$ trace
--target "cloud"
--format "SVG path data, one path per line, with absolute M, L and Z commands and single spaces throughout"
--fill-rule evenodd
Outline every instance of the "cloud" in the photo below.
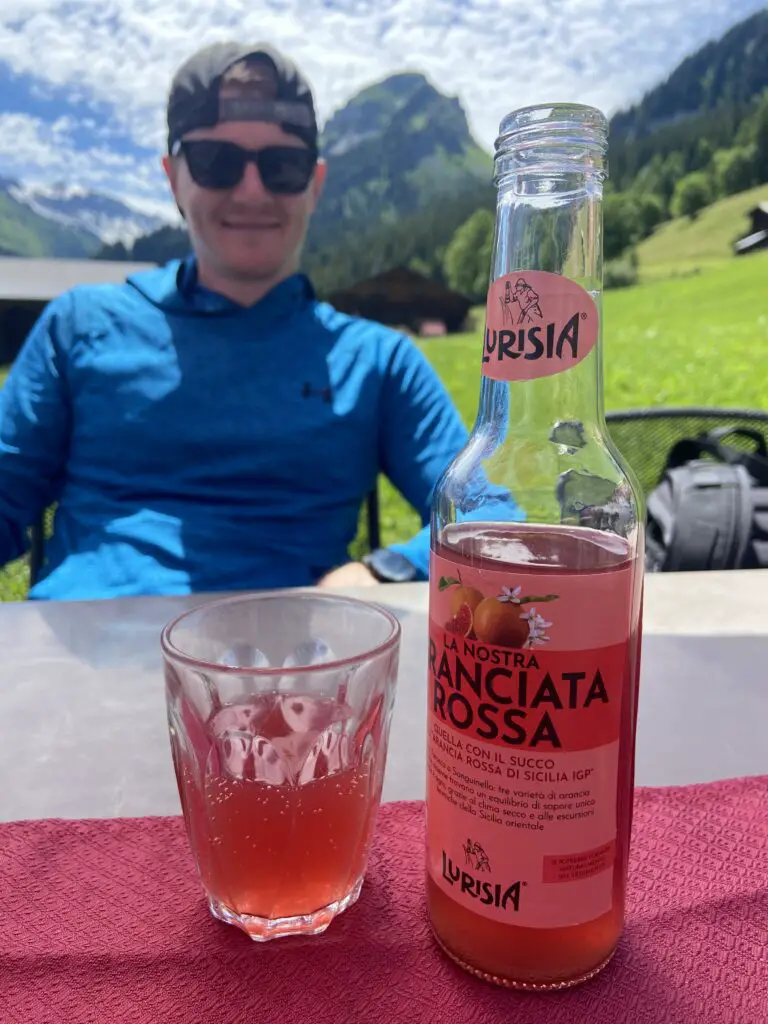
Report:
M 763 0 L 732 0 L 728 5 L 707 0 L 575 0 L 367 0 L 187 0 L 182 4 L 161 0 L 15 0 L 0 17 L 0 57 L 15 73 L 31 75 L 42 85 L 64 87 L 72 101 L 111 106 L 115 129 L 124 129 L 144 152 L 162 147 L 164 99 L 172 72 L 196 47 L 221 38 L 268 40 L 294 57 L 313 83 L 321 118 L 326 118 L 358 89 L 396 70 L 422 70 L 441 91 L 461 97 L 477 139 L 490 149 L 502 115 L 530 102 L 565 100 L 595 103 L 608 113 L 640 96 L 687 54 L 763 4 Z M 25 125 L 22 146 L 55 164 L 53 127 Z M 103 126 L 93 134 L 97 174 L 106 173 L 110 129 Z M 123 169 L 123 173 L 140 174 L 139 153 Z M 153 169 L 156 197 L 162 186 Z
M 73 144 L 72 133 L 82 125 L 65 116 L 49 124 L 25 114 L 0 113 L 0 168 L 3 176 L 20 179 L 28 186 L 58 182 L 70 184 L 118 196 L 141 211 L 160 215 L 170 220 L 176 220 L 175 207 L 163 187 L 163 179 L 156 160 L 143 159 L 135 154 L 120 153 L 102 143 L 80 150 Z

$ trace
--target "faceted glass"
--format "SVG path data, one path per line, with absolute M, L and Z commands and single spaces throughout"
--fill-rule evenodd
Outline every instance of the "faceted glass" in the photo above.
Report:
M 362 886 L 382 788 L 399 655 L 400 627 L 396 618 L 379 606 L 345 597 L 314 592 L 280 592 L 218 600 L 186 613 L 165 628 L 162 638 L 171 747 L 185 823 L 194 859 L 214 917 L 243 929 L 253 940 L 323 932 L 337 914 L 356 902 Z

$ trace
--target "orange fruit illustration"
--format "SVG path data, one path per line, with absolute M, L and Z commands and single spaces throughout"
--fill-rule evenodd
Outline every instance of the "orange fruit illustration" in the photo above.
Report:
M 473 625 L 473 617 L 472 610 L 467 603 L 463 603 L 458 609 L 456 613 L 446 625 L 446 630 L 460 636 L 466 636 L 471 632 Z
M 520 618 L 525 609 L 521 605 L 508 602 L 501 602 L 489 596 L 479 603 L 473 614 L 474 631 L 479 641 L 504 647 L 521 648 L 527 639 L 529 632 L 528 621 Z
M 474 613 L 474 611 L 483 599 L 484 595 L 476 588 L 461 585 L 452 590 L 450 605 L 451 614 L 455 617 L 464 603 L 469 607 L 471 613 Z

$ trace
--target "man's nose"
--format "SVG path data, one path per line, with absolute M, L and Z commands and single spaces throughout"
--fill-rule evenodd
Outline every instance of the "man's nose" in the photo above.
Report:
M 257 165 L 252 161 L 247 161 L 243 175 L 240 181 L 233 191 L 236 198 L 249 200 L 258 199 L 262 199 L 269 196 L 270 194 L 263 184 Z

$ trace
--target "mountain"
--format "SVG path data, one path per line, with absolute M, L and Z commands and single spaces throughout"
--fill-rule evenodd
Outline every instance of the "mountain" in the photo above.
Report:
M 165 221 L 158 216 L 146 213 L 113 196 L 60 183 L 47 187 L 43 186 L 29 187 L 17 184 L 9 190 L 12 196 L 40 215 L 62 225 L 86 230 L 107 244 L 119 241 L 128 242 L 161 226 Z
M 348 232 L 366 226 L 393 223 L 436 200 L 448 201 L 490 181 L 491 158 L 474 142 L 459 98 L 444 96 L 420 73 L 396 74 L 361 91 L 330 118 L 321 135 L 321 149 L 329 167 L 323 199 L 314 218 L 308 242 L 308 251 L 331 246 Z
M 27 256 L 84 257 L 94 255 L 103 244 L 123 240 L 129 243 L 165 223 L 160 217 L 140 211 L 122 200 L 109 195 L 60 184 L 52 186 L 28 186 L 16 180 L 0 177 L 0 248 L 7 254 Z
M 639 103 L 613 116 L 611 123 L 612 136 L 639 137 L 683 119 L 727 106 L 744 107 L 768 87 L 768 7 L 734 26 L 718 40 L 709 42 L 682 62 L 665 81 L 647 93 Z
M 747 123 L 768 88 L 768 12 L 766 8 L 736 25 L 716 41 L 711 41 L 683 61 L 666 80 L 646 94 L 639 103 L 614 115 L 610 125 L 610 156 L 611 178 L 617 189 L 627 189 L 647 164 L 665 160 L 675 153 L 682 157 L 671 169 L 678 175 L 705 169 L 714 151 L 744 144 L 744 135 L 751 133 Z
M 90 231 L 72 226 L 64 226 L 40 214 L 27 204 L 16 199 L 13 193 L 20 187 L 16 181 L 0 178 L 0 250 L 5 255 L 37 257 L 49 256 L 60 257 L 86 257 L 94 254 L 100 246 L 100 239 Z

